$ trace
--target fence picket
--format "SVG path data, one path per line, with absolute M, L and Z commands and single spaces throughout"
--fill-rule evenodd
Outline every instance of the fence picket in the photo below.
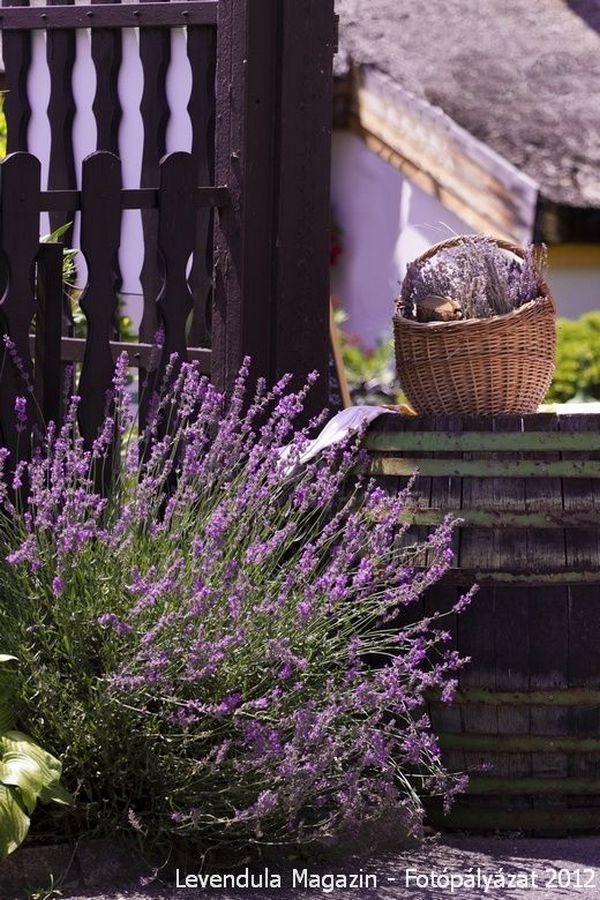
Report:
M 59 422 L 61 417 L 61 404 L 63 387 L 61 357 L 63 290 L 63 246 L 58 243 L 40 243 L 37 259 L 37 300 L 35 346 L 35 393 L 45 422 Z
M 96 150 L 107 151 L 119 157 L 119 128 L 122 116 L 122 111 L 118 89 L 119 74 L 122 60 L 122 28 L 93 28 L 91 32 L 91 56 L 96 71 L 97 87 L 92 107 L 97 129 Z M 118 258 L 113 262 L 116 279 L 116 290 L 121 291 L 122 279 Z M 90 0 L 92 5 L 100 3 L 112 3 L 119 4 L 122 0 Z M 119 337 L 116 321 L 112 332 L 115 339 Z
M 214 183 L 215 155 L 215 124 L 216 108 L 215 85 L 216 50 L 216 31 L 211 28 L 194 26 L 187 29 L 187 52 L 192 74 L 192 89 L 188 105 L 188 110 L 192 127 L 192 154 L 196 168 L 198 186 L 207 186 Z M 190 285 L 194 300 L 194 305 L 188 339 L 189 345 L 195 347 L 211 347 L 211 335 L 213 246 L 213 223 L 214 215 L 212 209 L 200 209 L 197 216 L 193 263 L 190 278 Z
M 118 91 L 118 80 L 122 57 L 121 28 L 96 28 L 91 30 L 91 54 L 97 76 L 97 87 L 92 107 L 97 125 L 97 150 L 110 152 L 119 156 L 119 126 L 122 115 L 122 111 Z M 120 0 L 91 0 L 91 4 L 104 3 L 120 3 Z
M 55 30 L 47 32 L 46 54 L 50 78 L 50 96 L 48 108 L 48 117 L 51 133 L 51 141 L 49 157 L 48 190 L 65 190 L 77 188 L 75 167 L 72 130 L 76 108 L 73 92 L 72 81 L 73 69 L 76 57 L 75 32 L 66 30 Z M 51 231 L 55 230 L 68 222 L 73 222 L 75 210 L 49 212 Z M 72 228 L 68 229 L 63 239 L 67 246 L 71 246 Z M 63 4 L 63 0 L 46 0 L 49 6 Z M 72 5 L 75 0 L 66 0 L 65 5 Z
M 196 209 L 193 196 L 195 183 L 194 163 L 190 153 L 178 152 L 167 155 L 161 162 L 160 167 L 158 245 L 164 267 L 164 280 L 157 302 L 165 333 L 161 370 L 165 366 L 171 354 L 177 353 L 179 362 L 187 360 L 186 324 L 193 305 L 192 296 L 187 282 L 186 267 L 194 248 Z
M 7 91 L 4 97 L 4 108 L 7 124 L 7 153 L 28 150 L 28 127 L 31 116 L 31 108 L 29 100 L 27 83 L 31 60 L 31 32 L 20 31 L 2 32 L 2 54 L 4 62 Z M 2 7 L 17 6 L 29 7 L 29 0 L 1 0 Z
M 12 356 L 2 346 L 3 360 L 0 377 L 0 422 L 4 446 L 15 453 L 18 441 L 20 455 L 24 455 L 30 441 L 15 433 L 15 400 L 18 395 L 27 395 L 31 388 L 33 371 L 29 345 L 29 333 L 35 309 L 33 285 L 33 270 L 39 242 L 40 162 L 28 153 L 16 153 L 7 157 L 0 165 L 0 244 L 7 275 L 7 282 L 0 303 L 0 330 L 8 335 L 14 347 Z M 28 402 L 28 425 L 33 421 L 32 403 Z
M 114 367 L 112 353 L 109 345 L 118 301 L 114 265 L 120 242 L 121 206 L 121 173 L 120 160 L 109 152 L 97 152 L 84 159 L 82 171 L 81 249 L 88 264 L 88 282 L 79 302 L 86 316 L 88 329 L 83 366 L 79 386 L 81 398 L 79 415 L 80 427 L 86 446 L 90 446 L 97 435 L 105 416 L 107 391 L 111 389 Z
M 72 83 L 76 54 L 76 39 L 74 31 L 61 29 L 47 31 L 46 37 L 46 56 L 50 79 L 50 97 L 47 111 L 51 134 L 48 173 L 48 190 L 68 190 L 76 188 L 77 182 L 74 157 L 73 136 L 73 126 L 76 109 Z M 66 246 L 72 246 L 73 226 L 75 215 L 75 209 L 49 211 L 50 230 L 53 232 L 67 223 L 72 223 L 60 241 Z M 73 335 L 73 322 L 68 297 L 62 293 L 62 333 L 66 336 Z M 73 0 L 46 0 L 48 6 L 63 5 L 74 5 Z
M 155 188 L 158 182 L 159 164 L 166 151 L 166 130 L 169 117 L 169 108 L 166 92 L 166 76 L 171 56 L 171 35 L 169 29 L 148 27 L 140 30 L 140 57 L 143 73 L 143 92 L 140 107 L 144 129 L 142 162 L 140 186 Z M 140 277 L 143 293 L 143 312 L 140 327 L 140 341 L 152 342 L 158 326 L 158 312 L 156 305 L 162 282 L 162 275 L 158 252 L 158 215 L 156 210 L 142 210 L 141 214 L 144 239 L 144 259 Z M 146 374 L 140 372 L 140 379 Z

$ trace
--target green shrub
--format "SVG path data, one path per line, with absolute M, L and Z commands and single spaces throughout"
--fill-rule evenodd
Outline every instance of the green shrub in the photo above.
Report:
M 600 400 L 600 311 L 594 311 L 585 314 L 577 320 L 560 319 L 558 325 L 557 364 L 555 375 L 547 396 L 547 402 L 561 403 L 572 399 L 587 400 Z

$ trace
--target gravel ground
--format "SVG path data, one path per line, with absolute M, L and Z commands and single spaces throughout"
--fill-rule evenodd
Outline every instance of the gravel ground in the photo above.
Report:
M 454 897 L 464 900 L 487 897 L 491 900 L 532 900 L 536 898 L 553 898 L 565 900 L 575 897 L 600 898 L 600 837 L 564 839 L 485 839 L 444 837 L 428 840 L 422 845 L 380 854 L 366 861 L 355 858 L 327 866 L 322 864 L 309 866 L 308 873 L 321 880 L 320 885 L 303 890 L 301 885 L 293 886 L 294 869 L 301 874 L 305 863 L 286 863 L 285 868 L 269 864 L 270 878 L 281 877 L 281 888 L 274 883 L 262 889 L 217 887 L 201 889 L 177 887 L 173 878 L 167 883 L 121 884 L 113 877 L 99 892 L 71 893 L 63 889 L 63 898 L 73 900 L 196 900 L 297 900 L 320 900 L 324 897 L 334 897 L 338 900 L 398 900 L 402 898 L 421 898 L 425 900 Z M 363 878 L 353 887 L 331 887 L 326 876 L 352 874 Z M 195 867 L 189 864 L 184 872 L 180 870 L 180 880 L 194 875 Z

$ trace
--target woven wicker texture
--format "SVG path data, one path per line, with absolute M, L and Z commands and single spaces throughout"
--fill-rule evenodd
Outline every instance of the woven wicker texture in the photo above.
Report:
M 554 374 L 556 347 L 556 306 L 547 286 L 540 275 L 540 297 L 505 315 L 482 319 L 434 323 L 419 323 L 403 317 L 397 311 L 394 317 L 395 350 L 398 379 L 410 403 L 418 413 L 491 415 L 507 413 L 534 413 L 544 398 Z M 459 244 L 462 238 L 455 237 L 430 247 L 419 259 L 426 260 L 441 250 Z M 524 250 L 508 242 L 497 240 L 499 248 L 522 258 Z

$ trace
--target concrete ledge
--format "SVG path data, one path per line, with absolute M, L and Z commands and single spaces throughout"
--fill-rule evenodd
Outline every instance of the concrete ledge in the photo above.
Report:
M 20 900 L 28 897 L 31 891 L 47 889 L 52 885 L 67 895 L 76 891 L 94 889 L 117 879 L 133 881 L 139 877 L 152 877 L 152 869 L 149 863 L 144 861 L 132 846 L 109 839 L 84 839 L 74 844 L 60 844 L 45 846 L 22 846 L 0 864 L 0 900 Z

